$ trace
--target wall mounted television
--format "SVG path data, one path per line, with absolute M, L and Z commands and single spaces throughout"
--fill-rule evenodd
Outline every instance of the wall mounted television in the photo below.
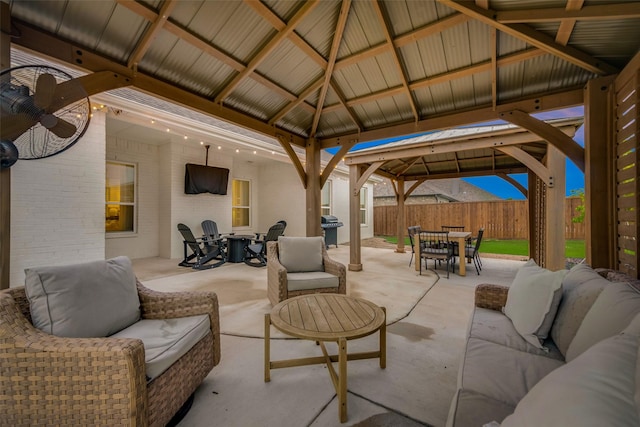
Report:
M 197 194 L 206 193 L 226 195 L 227 193 L 229 169 L 187 163 L 185 166 L 185 194 Z

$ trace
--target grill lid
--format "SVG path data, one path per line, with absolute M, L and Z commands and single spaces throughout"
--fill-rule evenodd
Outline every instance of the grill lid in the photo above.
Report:
M 323 224 L 332 223 L 336 223 L 338 222 L 338 218 L 332 215 L 322 215 L 321 218 L 321 223 Z

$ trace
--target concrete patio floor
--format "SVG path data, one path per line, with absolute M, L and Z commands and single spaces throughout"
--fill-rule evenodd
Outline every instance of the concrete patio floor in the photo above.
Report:
M 383 371 L 376 360 L 350 361 L 348 365 L 348 422 L 339 423 L 337 399 L 326 366 L 318 365 L 272 370 L 270 383 L 264 383 L 264 339 L 221 334 L 222 359 L 197 390 L 193 406 L 179 427 L 197 427 L 214 425 L 229 426 L 385 426 L 445 425 L 450 401 L 455 389 L 458 368 L 468 321 L 472 310 L 475 285 L 482 283 L 509 284 L 524 261 L 483 257 L 483 269 L 478 277 L 472 263 L 468 264 L 465 278 L 453 273 L 448 280 L 444 268 L 438 271 L 440 278 L 406 317 L 387 327 L 387 367 Z M 403 282 L 424 280 L 409 263 L 410 253 L 396 253 L 393 249 L 362 247 L 363 272 L 347 272 L 347 287 L 350 280 L 375 280 L 390 284 L 390 288 L 402 286 Z M 180 260 L 150 258 L 133 261 L 134 271 L 142 282 L 194 271 L 177 265 Z M 301 340 L 272 340 L 271 349 L 272 360 L 321 355 L 314 342 Z M 244 281 L 256 281 L 266 288 L 266 268 L 257 269 L 241 264 L 227 263 L 220 268 L 198 272 L 213 278 L 225 268 L 226 273 Z M 358 340 L 349 341 L 349 352 L 369 351 L 377 347 L 378 333 Z M 349 260 L 349 246 L 340 246 L 329 250 L 330 257 L 347 264 Z M 381 255 L 386 259 L 384 269 L 377 268 L 369 261 Z M 386 414 L 381 421 L 371 417 L 378 414 Z M 182 283 L 180 289 L 187 290 L 189 286 Z

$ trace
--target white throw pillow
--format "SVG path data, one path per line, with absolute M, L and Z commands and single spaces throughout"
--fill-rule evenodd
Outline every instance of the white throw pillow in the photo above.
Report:
M 532 258 L 522 267 L 518 271 L 509 289 L 507 300 L 504 310 L 505 315 L 511 320 L 515 328 L 522 337 L 537 348 L 544 348 L 541 343 L 547 338 L 562 296 L 562 281 L 568 270 L 562 270 L 555 272 L 539 267 Z
M 572 361 L 550 373 L 533 387 L 529 392 L 518 404 L 513 414 L 504 419 L 500 427 L 555 426 L 599 426 L 636 427 L 640 425 L 639 404 L 635 397 L 640 395 L 640 356 L 639 352 L 640 336 L 640 315 L 621 333 L 596 344 Z

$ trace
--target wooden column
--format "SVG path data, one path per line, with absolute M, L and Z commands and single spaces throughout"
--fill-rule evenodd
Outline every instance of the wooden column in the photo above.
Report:
M 0 289 L 5 289 L 10 287 L 10 237 L 11 203 L 11 172 L 10 168 L 0 169 Z M 0 2 L 0 17 L 1 21 L 0 46 L 0 69 L 4 70 L 10 67 L 10 53 L 11 41 L 10 37 L 11 29 L 9 4 L 4 2 Z
M 545 264 L 546 268 L 553 271 L 564 269 L 566 264 L 565 247 L 565 229 L 564 218 L 566 194 L 566 156 L 557 148 L 551 144 L 548 144 L 547 157 L 547 167 L 552 173 L 551 185 L 547 185 L 546 194 L 546 207 L 544 214 L 546 218 L 545 247 L 545 253 L 546 257 Z
M 360 208 L 360 188 L 358 184 L 360 176 L 360 165 L 349 165 L 349 200 L 350 254 L 350 262 L 347 268 L 351 271 L 362 271 L 361 252 Z
M 543 214 L 545 205 L 544 188 L 544 184 L 538 176 L 529 170 L 528 177 L 528 203 L 529 225 L 529 257 L 535 260 L 538 265 L 544 266 L 545 262 L 544 249 L 543 244 L 545 232 L 545 218 Z
M 615 92 L 612 87 L 615 75 L 589 81 L 586 86 L 584 99 L 585 127 L 585 238 L 586 260 L 588 264 L 595 268 L 615 268 L 615 244 L 616 240 L 615 223 L 615 194 L 614 139 L 614 120 Z
M 306 148 L 306 236 L 322 236 L 321 221 L 321 193 L 320 176 L 321 178 L 320 168 L 321 164 L 320 159 L 320 145 L 313 137 L 307 141 Z
M 401 253 L 405 253 L 404 234 L 406 229 L 405 222 L 405 192 L 404 187 L 405 181 L 403 176 L 397 182 L 397 207 L 398 205 L 397 214 L 397 245 L 396 252 Z

